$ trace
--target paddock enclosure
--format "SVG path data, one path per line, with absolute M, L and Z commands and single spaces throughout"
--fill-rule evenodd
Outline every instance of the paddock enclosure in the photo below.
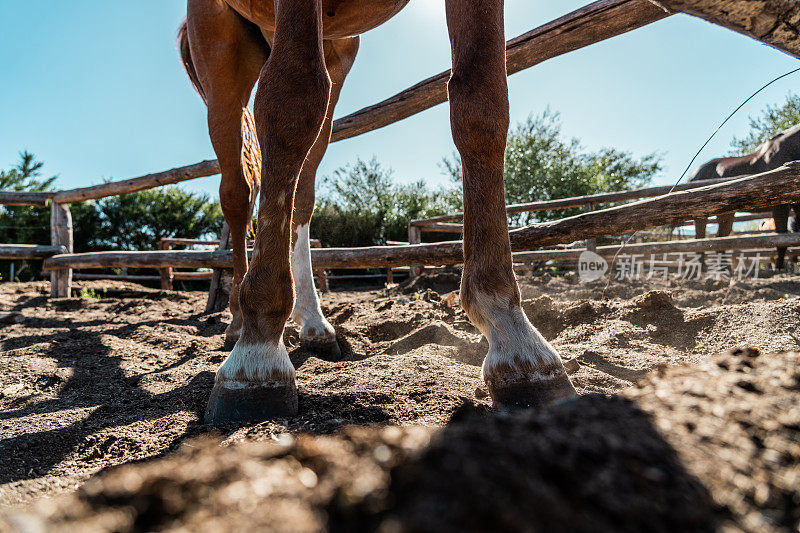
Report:
M 800 250 L 800 235 L 750 231 L 720 239 L 677 238 L 662 229 L 735 211 L 741 222 L 763 219 L 771 206 L 800 200 L 800 162 L 758 175 L 507 206 L 508 214 L 578 207 L 582 215 L 510 229 L 526 314 L 560 353 L 581 397 L 537 412 L 494 413 L 479 373 L 488 346 L 457 304 L 461 241 L 424 243 L 425 233 L 460 234 L 461 213 L 411 221 L 408 242 L 372 248 L 312 248 L 312 264 L 321 287 L 323 311 L 337 330 L 344 361 L 331 364 L 302 350 L 296 328 L 288 326 L 284 338 L 297 373 L 301 412 L 296 418 L 214 429 L 201 423 L 216 369 L 225 357 L 223 334 L 229 321 L 222 273 L 233 266 L 226 227 L 216 242 L 166 239 L 156 251 L 74 253 L 70 204 L 219 174 L 217 161 L 203 162 L 125 180 L 57 192 L 0 192 L 0 204 L 51 206 L 51 244 L 0 243 L 0 258 L 43 260 L 50 282 L 0 284 L 0 458 L 0 531 L 111 531 L 180 530 L 239 531 L 247 526 L 298 532 L 326 529 L 433 530 L 796 530 L 800 522 L 800 337 L 800 277 L 758 268 L 781 245 L 793 262 Z M 800 57 L 800 7 L 794 1 L 600 0 L 506 42 L 508 74 L 683 12 L 755 38 L 791 56 Z M 726 252 L 756 262 L 759 275 L 746 278 L 579 280 L 574 265 L 586 250 L 608 259 L 635 254 L 661 256 L 668 269 L 685 254 Z M 449 70 L 334 122 L 333 142 L 376 130 L 446 101 Z M 408 282 L 368 291 L 326 290 L 326 269 L 410 269 Z M 157 269 L 147 280 L 84 272 L 111 267 Z M 170 290 L 179 279 L 211 279 L 210 292 Z M 535 266 L 547 263 L 572 272 L 553 277 Z M 212 244 L 213 250 L 173 250 L 174 245 Z M 152 290 L 132 282 L 157 280 L 162 288 Z

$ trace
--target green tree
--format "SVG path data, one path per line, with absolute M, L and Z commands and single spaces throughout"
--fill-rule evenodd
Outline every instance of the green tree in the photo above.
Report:
M 509 133 L 505 158 L 505 183 L 507 204 L 524 203 L 630 189 L 646 186 L 662 168 L 661 158 L 655 153 L 636 159 L 629 153 L 610 148 L 605 148 L 595 152 L 586 152 L 577 138 L 565 138 L 563 134 L 559 114 L 546 109 L 541 115 L 529 117 L 526 121 L 519 124 Z M 512 223 L 525 223 L 555 219 L 581 212 L 580 208 L 564 210 L 532 212 L 510 216 Z M 455 156 L 444 162 L 444 169 L 456 182 L 461 180 L 461 164 Z
M 0 170 L 0 190 L 9 191 L 52 191 L 56 177 L 44 178 L 41 177 L 41 169 L 45 163 L 36 160 L 34 154 L 24 151 L 19 154 L 20 160 L 17 165 L 8 170 Z
M 321 185 L 324 192 L 320 195 L 311 225 L 311 234 L 322 241 L 325 246 L 364 246 L 385 244 L 389 240 L 406 240 L 408 222 L 413 219 L 443 214 L 460 208 L 460 198 L 449 189 L 432 190 L 421 181 L 406 185 L 395 184 L 392 179 L 393 171 L 385 168 L 374 157 L 368 161 L 360 160 L 336 170 L 333 175 L 323 178 Z
M 11 244 L 50 244 L 49 219 L 49 209 L 45 207 L 17 206 L 0 206 L 0 242 Z M 7 170 L 0 170 L 0 190 L 9 191 L 52 191 L 56 177 L 43 178 L 41 170 L 44 164 L 37 160 L 33 154 L 27 151 L 19 153 L 19 163 Z M 40 269 L 40 262 L 22 261 L 15 262 L 15 279 L 27 281 L 35 278 Z M 9 277 L 11 261 L 0 261 L 0 274 L 5 280 Z
M 161 238 L 170 237 L 193 238 L 216 237 L 222 227 L 223 217 L 219 203 L 210 201 L 207 195 L 187 192 L 177 187 L 162 187 L 119 196 L 115 196 L 71 205 L 75 236 L 74 248 L 76 252 L 99 250 L 155 250 Z
M 749 117 L 750 132 L 743 138 L 734 138 L 731 143 L 732 150 L 735 155 L 741 155 L 752 153 L 759 145 L 785 130 L 800 123 L 800 95 L 789 93 L 782 104 L 767 105 L 756 117 Z

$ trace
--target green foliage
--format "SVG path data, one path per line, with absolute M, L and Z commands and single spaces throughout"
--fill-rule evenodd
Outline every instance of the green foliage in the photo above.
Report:
M 741 155 L 752 153 L 759 145 L 785 130 L 800 123 L 800 95 L 789 93 L 782 104 L 767 105 L 758 116 L 749 118 L 750 132 L 743 138 L 734 138 L 731 143 L 734 154 Z
M 162 237 L 202 238 L 206 236 L 215 237 L 221 229 L 223 219 L 219 203 L 210 201 L 208 196 L 186 192 L 176 187 L 164 187 L 126 195 L 71 205 L 74 231 L 74 247 L 76 252 L 103 250 L 154 250 Z M 49 220 L 50 216 L 49 208 L 8 206 L 0 208 L 0 243 L 50 244 Z M 27 191 L 53 191 L 55 177 L 41 178 L 42 164 L 29 152 L 22 152 L 18 164 L 8 170 L 0 171 L 0 190 Z M 15 261 L 15 280 L 26 281 L 40 277 L 40 262 Z M 0 272 L 10 272 L 10 266 L 7 260 L 0 263 Z
M 355 163 L 336 170 L 332 176 L 325 177 L 322 182 L 325 193 L 320 197 L 311 225 L 311 234 L 322 241 L 325 246 L 364 246 L 385 244 L 387 240 L 407 240 L 407 228 L 409 220 L 433 216 L 460 209 L 460 196 L 451 190 L 430 190 L 422 180 L 405 186 L 396 184 L 392 180 L 392 171 L 381 166 L 373 157 L 369 162 L 358 159 Z
M 585 152 L 578 139 L 563 137 L 559 115 L 548 110 L 517 125 L 509 134 L 505 158 L 505 183 L 507 203 L 524 203 L 645 187 L 662 168 L 661 159 L 657 154 L 652 154 L 636 159 L 628 153 L 607 147 L 596 152 Z M 527 223 L 554 219 L 579 213 L 580 207 L 567 210 L 526 213 L 510 216 L 512 223 Z M 461 179 L 461 165 L 457 158 L 443 162 L 445 169 L 455 181 Z
M 104 298 L 106 292 L 105 288 L 98 292 L 94 288 L 82 287 L 80 292 L 79 297 L 85 299 L 94 299 L 99 300 Z
M 36 161 L 35 157 L 31 152 L 24 151 L 20 153 L 20 162 L 9 170 L 0 170 L 0 190 L 9 191 L 48 191 L 52 190 L 56 177 L 45 178 L 41 178 L 41 169 L 43 166 L 43 162 Z
M 49 208 L 43 207 L 19 206 L 0 206 L 0 243 L 17 244 L 50 244 L 49 217 Z M 43 163 L 36 160 L 34 154 L 24 151 L 19 154 L 20 158 L 18 163 L 8 170 L 0 170 L 0 190 L 11 191 L 52 191 L 56 177 L 42 178 L 41 173 Z M 39 268 L 33 268 L 33 264 L 28 261 L 15 261 L 15 280 L 28 281 L 34 278 Z M 4 272 L 10 272 L 10 261 L 1 261 L 0 268 Z
M 49 209 L 41 207 L 17 206 L 0 206 L 0 242 L 12 244 L 49 244 Z M 0 170 L 0 190 L 9 191 L 52 191 L 56 177 L 42 178 L 41 174 L 42 162 L 36 161 L 35 156 L 27 151 L 23 151 L 17 164 L 9 170 Z
M 119 196 L 110 197 L 71 205 L 75 236 L 74 247 L 76 252 L 99 250 L 157 250 L 159 239 L 167 237 L 200 238 L 206 236 L 215 237 L 221 229 L 223 218 L 219 203 L 210 201 L 207 195 L 187 192 L 177 187 L 162 187 Z

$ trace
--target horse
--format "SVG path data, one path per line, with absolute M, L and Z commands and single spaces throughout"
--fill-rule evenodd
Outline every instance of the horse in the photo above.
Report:
M 204 417 L 207 424 L 218 424 L 293 417 L 299 411 L 295 372 L 283 341 L 284 326 L 290 317 L 300 325 L 300 343 L 323 359 L 338 360 L 342 357 L 335 330 L 323 315 L 313 283 L 309 245 L 309 222 L 313 213 L 315 173 L 330 140 L 334 108 L 357 53 L 361 34 L 386 22 L 409 2 L 403 0 L 188 0 L 187 16 L 178 33 L 179 52 L 187 74 L 207 105 L 209 134 L 221 168 L 220 202 L 230 231 L 233 250 L 233 281 L 230 302 L 233 319 L 226 331 L 226 343 L 233 347 L 217 372 Z M 446 15 L 453 67 L 448 83 L 452 137 L 462 159 L 464 207 L 462 305 L 468 317 L 488 340 L 489 348 L 482 365 L 482 377 L 495 406 L 512 408 L 541 406 L 576 395 L 557 352 L 525 316 L 513 267 L 504 196 L 504 154 L 509 124 L 503 0 L 446 0 Z M 252 261 L 248 264 L 246 233 L 257 193 L 259 205 Z M 252 114 L 248 109 L 251 91 L 257 83 Z
M 754 152 L 743 156 L 712 159 L 696 169 L 688 181 L 692 182 L 712 179 L 733 177 L 757 174 L 773 170 L 791 161 L 800 160 L 800 123 L 774 136 L 760 145 Z M 792 227 L 793 232 L 798 232 L 798 215 L 800 215 L 800 203 L 776 206 L 772 208 L 775 233 L 787 233 L 790 212 L 794 209 L 795 217 Z M 732 234 L 735 213 L 727 213 L 717 217 L 718 223 L 717 237 L 726 237 Z M 695 223 L 696 238 L 705 238 L 707 218 L 696 218 Z M 786 247 L 777 248 L 776 270 L 782 270 L 785 266 Z

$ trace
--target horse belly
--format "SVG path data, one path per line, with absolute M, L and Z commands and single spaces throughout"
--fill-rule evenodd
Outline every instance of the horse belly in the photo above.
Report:
M 384 23 L 401 10 L 410 0 L 323 0 L 322 5 L 323 37 L 327 39 L 336 39 L 359 35 Z M 274 0 L 225 0 L 229 5 L 242 16 L 257 25 L 266 33 L 273 33 L 275 29 Z

